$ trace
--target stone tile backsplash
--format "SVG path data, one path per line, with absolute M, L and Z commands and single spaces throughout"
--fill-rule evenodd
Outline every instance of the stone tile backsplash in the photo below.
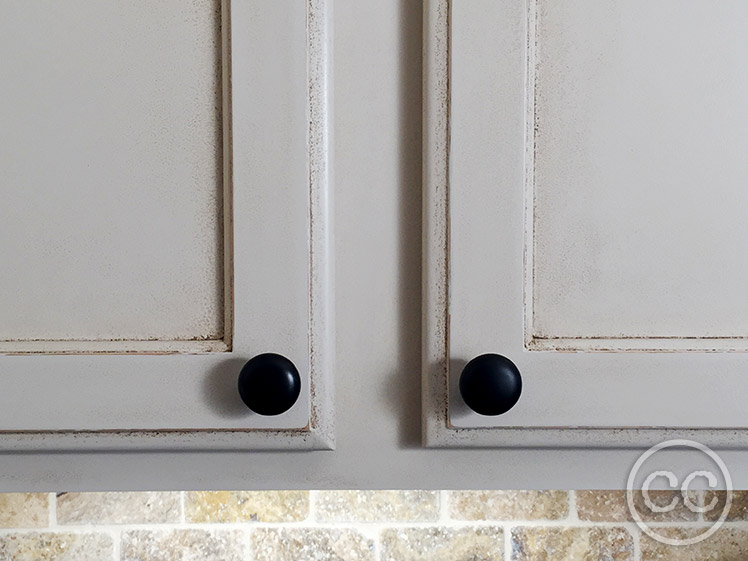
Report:
M 0 561 L 465 561 L 656 561 L 678 560 L 745 561 L 748 555 L 748 492 L 735 492 L 728 521 L 712 537 L 690 546 L 668 546 L 644 535 L 628 513 L 625 491 L 214 491 L 194 492 L 0 494 Z M 666 509 L 675 496 L 668 492 L 650 492 L 649 501 L 663 511 L 647 518 L 662 536 L 687 537 L 712 524 L 710 514 L 695 513 L 684 507 Z M 724 504 L 724 493 L 693 493 L 694 505 Z M 634 499 L 636 504 L 644 504 L 641 494 Z

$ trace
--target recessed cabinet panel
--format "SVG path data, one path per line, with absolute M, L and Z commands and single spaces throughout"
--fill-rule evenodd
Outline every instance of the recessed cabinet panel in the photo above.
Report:
M 531 348 L 576 350 L 634 348 L 665 350 L 732 348 L 748 350 L 748 265 L 738 249 L 748 238 L 744 209 L 748 208 L 748 123 L 748 38 L 744 32 L 748 11 L 745 2 L 615 2 L 538 0 L 530 26 L 533 65 L 529 67 L 530 109 L 533 125 L 528 131 L 528 223 L 527 336 Z
M 430 446 L 639 446 L 678 434 L 720 445 L 740 446 L 747 442 L 748 414 L 743 404 L 748 387 L 748 304 L 744 296 L 748 269 L 738 250 L 748 237 L 743 210 L 748 202 L 746 155 L 748 148 L 748 46 L 743 29 L 748 20 L 745 3 L 696 0 L 651 3 L 644 1 L 530 0 L 526 2 L 433 0 L 426 4 L 425 158 L 424 409 L 425 443 Z M 477 414 L 465 401 L 459 381 L 466 363 L 487 352 L 508 358 L 513 369 L 472 374 L 469 390 L 485 411 L 500 410 L 485 403 L 484 395 L 504 387 L 519 388 L 514 367 L 521 377 L 521 394 L 508 411 L 496 416 Z
M 329 175 L 329 7 L 323 0 L 295 3 L 220 0 L 137 2 L 74 0 L 67 2 L 7 2 L 0 5 L 0 123 L 0 257 L 0 449 L 306 449 L 331 447 L 332 282 Z M 238 375 L 249 359 L 267 353 L 278 355 L 249 372 L 240 396 Z M 294 383 L 266 400 L 259 393 L 279 385 L 265 378 L 269 368 Z
M 8 352 L 226 351 L 230 346 L 231 271 L 226 218 L 231 216 L 231 175 L 224 176 L 224 161 L 230 161 L 230 144 L 225 145 L 224 118 L 231 119 L 222 81 L 223 48 L 220 0 L 204 0 L 189 3 L 140 1 L 120 3 L 78 0 L 3 3 L 0 78 L 4 88 L 0 108 L 0 161 L 2 194 L 0 233 L 3 268 L 0 277 L 0 350 Z

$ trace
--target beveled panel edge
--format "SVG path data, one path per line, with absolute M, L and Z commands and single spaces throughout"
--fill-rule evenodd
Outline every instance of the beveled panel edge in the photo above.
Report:
M 310 189 L 309 290 L 309 314 L 310 428 L 314 441 L 312 449 L 335 450 L 334 376 L 335 352 L 335 322 L 334 287 L 335 269 L 334 256 L 333 145 L 333 70 L 332 66 L 333 46 L 333 0 L 308 0 L 307 23 L 308 43 L 309 123 L 309 185 Z
M 231 351 L 231 347 L 225 339 L 187 340 L 42 340 L 4 341 L 0 342 L 0 354 L 9 356 L 28 355 L 66 355 L 119 354 L 192 354 L 219 353 Z
M 450 0 L 424 0 L 423 29 L 424 40 L 423 55 L 423 181 L 422 330 L 422 442 L 425 447 L 451 446 L 448 438 L 449 322 L 449 147 L 450 138 L 449 123 L 450 89 Z
M 697 337 L 651 337 L 591 338 L 575 337 L 571 338 L 557 337 L 548 338 L 530 337 L 526 341 L 526 350 L 531 351 L 588 352 L 614 352 L 681 353 L 741 353 L 748 352 L 748 337 L 727 337 L 723 338 Z
M 65 452 L 90 451 L 102 452 L 207 451 L 267 451 L 282 450 L 291 451 L 334 450 L 334 438 L 311 425 L 306 429 L 298 430 L 236 429 L 214 430 L 209 429 L 177 430 L 169 429 L 161 430 L 47 431 L 30 431 L 0 432 L 0 456 L 5 453 Z

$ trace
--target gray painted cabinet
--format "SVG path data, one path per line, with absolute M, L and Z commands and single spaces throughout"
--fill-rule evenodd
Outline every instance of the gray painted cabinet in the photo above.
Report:
M 334 447 L 332 389 L 333 334 L 330 166 L 330 10 L 327 2 L 231 2 L 227 0 L 106 2 L 74 1 L 5 2 L 0 5 L 0 80 L 2 84 L 0 253 L 4 265 L 0 298 L 0 451 L 194 449 L 198 450 L 327 449 Z M 237 388 L 238 372 L 249 358 L 268 352 L 282 355 L 296 365 L 301 393 L 288 410 L 271 416 L 252 413 L 243 403 Z
M 741 25 L 748 21 L 748 6 L 744 2 L 611 0 L 443 1 L 426 1 L 424 312 L 423 417 L 426 444 L 437 447 L 546 446 L 605 447 L 653 445 L 670 438 L 690 438 L 705 444 L 740 448 L 748 446 L 748 298 L 748 267 L 739 250 L 748 236 L 745 208 L 748 201 L 748 145 L 746 40 Z M 513 360 L 522 376 L 522 396 L 513 408 L 499 416 L 479 415 L 468 406 L 458 386 L 466 362 L 483 353 L 497 353 Z
M 0 249 L 4 266 L 0 282 L 0 490 L 371 488 L 622 488 L 634 462 L 648 444 L 681 435 L 718 447 L 737 487 L 748 484 L 745 430 L 746 358 L 745 267 L 734 248 L 744 239 L 745 121 L 744 8 L 741 3 L 694 0 L 661 3 L 521 0 L 346 0 L 218 0 L 116 3 L 72 0 L 0 3 L 0 76 Z M 275 417 L 253 416 L 238 399 L 236 377 L 247 359 L 268 351 L 291 358 L 301 374 L 303 392 L 291 411 Z M 467 409 L 456 386 L 466 361 L 487 351 L 509 356 L 523 376 L 523 396 L 505 415 L 484 418 Z M 668 470 L 690 469 L 694 455 L 677 451 L 661 457 Z

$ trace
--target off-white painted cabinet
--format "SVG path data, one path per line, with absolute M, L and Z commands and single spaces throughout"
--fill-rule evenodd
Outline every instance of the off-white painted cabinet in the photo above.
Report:
M 0 450 L 198 449 L 328 449 L 333 447 L 332 364 L 333 340 L 330 151 L 330 12 L 324 0 L 306 2 L 152 1 L 0 1 L 0 337 Z M 299 373 L 292 387 L 298 397 L 277 415 L 258 415 L 242 403 L 236 380 L 248 358 L 274 352 L 288 359 Z M 250 388 L 259 402 L 270 398 Z
M 427 446 L 641 446 L 679 435 L 720 446 L 748 446 L 748 267 L 743 254 L 748 236 L 748 4 L 740 1 L 670 0 L 652 3 L 645 0 L 428 0 L 425 15 L 425 234 L 423 407 L 425 440 Z M 517 373 L 522 383 L 520 399 L 502 415 L 478 414 L 470 402 L 495 392 L 497 399 L 514 390 Z M 467 362 L 486 352 L 505 356 L 517 367 L 486 364 L 481 372 L 463 372 Z M 490 386 L 499 377 L 505 386 Z
M 744 260 L 746 178 L 747 7 L 733 0 L 343 0 L 283 0 L 0 1 L 0 491 L 157 489 L 442 488 L 623 488 L 643 445 L 684 435 L 719 447 L 737 488 L 747 486 L 748 353 L 748 323 Z M 301 395 L 287 414 L 263 417 L 251 413 L 238 398 L 237 375 L 249 358 L 269 351 L 290 358 L 300 373 Z M 467 361 L 485 353 L 504 355 L 515 364 L 523 382 L 520 400 L 502 416 L 478 416 L 460 398 L 459 377 Z M 692 457 L 675 452 L 663 458 L 663 468 L 693 471 Z M 333 170 L 336 226 L 332 236 Z

